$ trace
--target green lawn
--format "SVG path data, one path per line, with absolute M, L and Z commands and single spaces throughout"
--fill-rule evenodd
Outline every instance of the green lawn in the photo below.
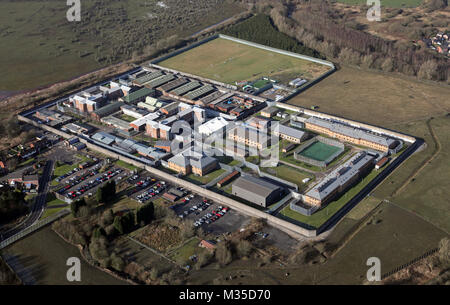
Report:
M 247 80 L 255 80 L 264 76 L 273 77 L 279 79 L 284 79 L 286 74 L 293 75 L 303 75 L 309 78 L 315 78 L 329 70 L 327 66 L 314 63 L 293 57 L 272 52 L 224 39 L 218 38 L 159 63 L 159 65 L 170 68 L 226 83 L 233 84 L 237 81 Z
M 202 176 L 198 176 L 192 173 L 186 176 L 185 179 L 189 181 L 191 181 L 198 184 L 198 183 L 203 185 L 208 183 L 217 178 L 221 175 L 227 171 L 223 169 L 218 169 L 206 175 Z
M 132 122 L 136 120 L 137 119 L 133 117 L 125 114 L 123 114 L 120 116 L 120 120 L 121 119 L 128 122 Z
M 298 169 L 285 165 L 281 165 L 271 168 L 265 167 L 261 167 L 261 170 L 272 175 L 282 179 L 286 180 L 295 184 L 299 186 L 299 192 L 305 189 L 307 185 L 301 181 L 306 178 L 310 178 L 312 180 L 308 184 L 315 179 L 314 175 L 310 174 L 306 172 L 303 172 Z
M 35 161 L 35 158 L 31 158 L 19 164 L 18 167 L 22 167 L 28 165 L 29 165 Z
M 173 260 L 177 262 L 185 262 L 189 261 L 189 264 L 192 266 L 194 263 L 188 259 L 193 255 L 197 255 L 197 257 L 198 257 L 200 253 L 207 250 L 199 247 L 200 239 L 196 237 L 194 237 L 180 247 L 173 250 L 168 253 L 168 257 Z
M 53 193 L 47 195 L 47 199 L 46 208 L 42 216 L 41 215 L 41 219 L 43 219 L 50 216 L 55 214 L 60 211 L 66 208 L 67 208 L 67 204 L 67 203 L 61 200 L 57 199 Z M 62 206 L 62 205 L 66 205 L 66 206 Z
M 327 206 L 310 216 L 306 216 L 291 210 L 289 206 L 286 206 L 280 213 L 285 216 L 317 228 L 321 226 L 327 220 L 339 210 L 351 199 L 358 193 L 372 180 L 381 172 L 384 168 L 379 170 L 373 170 L 362 180 L 357 184 L 350 189 L 339 198 L 329 203 Z
M 77 163 L 69 165 L 70 164 L 65 164 L 55 168 L 54 171 L 54 176 L 58 177 L 63 175 L 67 173 L 75 168 L 76 168 L 80 165 Z
M 118 160 L 114 163 L 118 166 L 122 167 L 131 171 L 138 170 L 138 167 L 135 166 L 125 162 L 121 160 Z

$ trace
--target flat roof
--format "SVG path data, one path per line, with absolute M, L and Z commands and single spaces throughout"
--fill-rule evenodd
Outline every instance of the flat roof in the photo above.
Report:
M 280 187 L 265 180 L 251 176 L 247 175 L 248 176 L 241 176 L 233 183 L 233 187 L 237 187 L 261 196 L 265 197 L 269 196 L 272 192 L 280 189 Z

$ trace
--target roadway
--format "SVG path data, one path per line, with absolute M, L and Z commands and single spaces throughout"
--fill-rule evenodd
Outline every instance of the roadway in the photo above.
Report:
M 47 199 L 47 194 L 49 185 L 49 181 L 51 181 L 54 163 L 51 159 L 45 165 L 42 176 L 41 177 L 39 183 L 38 195 L 35 198 L 34 203 L 29 214 L 24 221 L 12 229 L 2 234 L 1 239 L 2 241 L 15 235 L 19 233 L 23 230 L 29 227 L 39 220 L 44 210 Z

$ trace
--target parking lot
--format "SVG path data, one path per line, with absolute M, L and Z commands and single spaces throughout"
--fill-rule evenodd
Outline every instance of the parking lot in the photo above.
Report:
M 133 175 L 126 181 L 131 184 L 134 184 L 134 188 L 129 192 L 129 196 L 133 199 L 143 204 L 155 199 L 162 195 L 166 189 L 167 185 L 165 181 L 158 180 L 152 177 L 144 175 Z
M 113 167 L 105 171 L 106 172 L 98 173 L 101 166 L 98 164 L 93 167 L 89 169 L 77 171 L 77 174 L 65 179 L 64 186 L 57 192 L 61 195 L 63 195 L 70 199 L 76 199 L 88 193 L 88 196 L 92 196 L 102 184 L 113 179 L 118 183 L 129 176 L 131 172 L 117 167 Z
M 245 226 L 250 220 L 250 218 L 245 216 L 230 208 L 220 204 L 204 199 L 199 196 L 191 194 L 185 198 L 186 202 L 174 206 L 173 208 L 175 212 L 180 218 L 192 220 L 196 227 L 202 227 L 205 231 L 217 234 L 219 234 L 236 231 Z

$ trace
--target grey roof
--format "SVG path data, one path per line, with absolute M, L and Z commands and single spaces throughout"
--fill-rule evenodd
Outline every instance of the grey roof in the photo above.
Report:
M 185 97 L 191 100 L 192 100 L 207 94 L 215 90 L 215 88 L 211 85 L 205 85 L 201 87 L 190 92 L 183 97 Z
M 310 117 L 304 122 L 308 123 L 323 127 L 337 133 L 354 138 L 358 139 L 362 139 L 370 142 L 389 147 L 393 143 L 397 140 L 391 138 L 379 135 L 376 135 L 362 129 L 354 127 L 338 122 L 321 119 L 314 117 Z
M 219 91 L 216 91 L 202 98 L 201 100 L 204 104 L 208 104 L 224 95 L 223 93 Z
M 262 110 L 262 112 L 266 112 L 272 114 L 274 114 L 280 111 L 280 109 L 278 109 L 278 108 L 274 106 L 269 106 L 271 107 L 268 107 Z
M 276 125 L 280 126 L 278 128 L 278 132 L 281 134 L 300 139 L 302 139 L 305 134 L 306 133 L 302 131 L 294 128 L 279 124 Z
M 187 83 L 188 81 L 187 79 L 183 78 L 179 78 L 177 79 L 172 81 L 162 86 L 161 85 L 161 90 L 166 91 L 166 92 L 172 90 L 181 86 Z
M 94 113 L 101 117 L 105 116 L 117 111 L 123 106 L 126 105 L 122 102 L 113 102 L 115 103 L 111 103 L 101 108 L 94 111 Z
M 164 74 L 160 71 L 157 71 L 150 73 L 136 79 L 135 82 L 136 84 L 143 85 L 148 82 L 163 75 Z
M 93 135 L 92 138 L 93 139 L 103 143 L 107 145 L 109 145 L 115 142 L 116 137 L 105 132 L 101 131 Z
M 190 164 L 190 159 L 185 156 L 181 154 L 177 154 L 167 161 L 175 164 L 181 167 L 185 167 L 185 168 L 189 166 Z
M 207 156 L 204 156 L 199 158 L 193 157 L 190 158 L 190 163 L 193 167 L 202 169 L 207 167 L 212 164 L 216 163 L 217 161 L 215 158 Z
M 165 84 L 175 79 L 175 77 L 171 74 L 167 74 L 169 75 L 162 76 L 149 82 L 145 84 L 146 87 L 151 88 L 155 88 Z
M 374 159 L 373 157 L 369 155 L 364 151 L 357 154 L 350 159 L 346 162 L 334 170 L 329 174 L 315 186 L 305 194 L 308 196 L 314 198 L 321 201 L 322 200 L 335 190 L 346 183 L 351 179 L 360 173 L 361 168 L 362 168 Z
M 201 86 L 201 85 L 199 82 L 195 81 L 194 82 L 190 82 L 172 91 L 173 94 L 181 96 L 182 95 Z
M 261 196 L 265 197 L 269 196 L 272 192 L 280 189 L 280 187 L 265 180 L 251 176 L 241 176 L 233 183 L 233 187 L 237 187 L 243 189 Z

